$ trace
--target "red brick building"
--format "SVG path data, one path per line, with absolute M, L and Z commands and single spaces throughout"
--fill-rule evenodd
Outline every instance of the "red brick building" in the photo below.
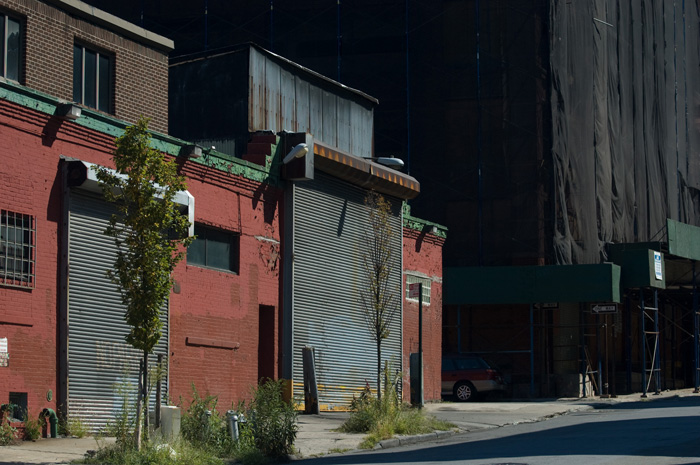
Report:
M 0 0 L 0 18 L 6 23 L 2 46 L 5 59 L 0 79 L 0 138 L 5 148 L 0 174 L 0 404 L 11 402 L 27 409 L 31 417 L 47 407 L 81 419 L 90 427 L 97 430 L 121 403 L 115 397 L 119 384 L 135 383 L 138 356 L 124 341 L 126 328 L 117 290 L 105 276 L 113 244 L 101 233 L 111 209 L 102 199 L 94 179 L 94 165 L 112 166 L 113 139 L 141 115 L 151 117 L 152 145 L 173 159 L 189 181 L 180 198 L 182 211 L 192 218 L 197 239 L 175 272 L 175 287 L 163 308 L 164 336 L 155 352 L 167 361 L 167 373 L 162 385 L 169 399 L 190 398 L 193 383 L 201 393 L 216 394 L 222 409 L 247 396 L 260 377 L 284 378 L 289 342 L 285 306 L 287 280 L 284 275 L 286 190 L 278 161 L 284 149 L 277 135 L 249 135 L 242 158 L 162 134 L 167 128 L 167 54 L 173 42 L 73 0 Z M 407 273 L 431 280 L 431 306 L 440 307 L 441 248 L 445 229 L 425 230 L 427 223 L 404 216 L 403 250 Z M 441 326 L 438 313 L 425 307 L 426 400 L 438 399 Z M 415 349 L 414 303 L 406 303 L 403 324 L 402 358 Z
M 419 352 L 419 300 L 408 296 L 408 285 L 412 283 L 421 283 L 423 292 L 422 305 L 422 348 L 424 356 L 424 373 L 423 396 L 426 401 L 440 400 L 441 394 L 441 376 L 442 332 L 443 328 L 442 315 L 442 250 L 445 240 L 445 229 L 439 225 L 410 216 L 410 209 L 404 209 L 403 250 L 404 299 L 403 306 L 403 361 L 405 368 L 410 366 L 410 354 Z M 404 384 L 410 387 L 410 377 L 407 369 L 404 374 Z M 410 389 L 405 389 L 403 398 L 408 402 Z

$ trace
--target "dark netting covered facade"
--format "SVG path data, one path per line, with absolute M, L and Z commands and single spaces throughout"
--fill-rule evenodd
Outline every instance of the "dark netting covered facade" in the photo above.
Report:
M 550 6 L 550 53 L 551 143 L 554 225 L 553 247 L 555 263 L 596 263 L 607 258 L 605 244 L 663 240 L 667 217 L 696 226 L 700 223 L 700 113 L 700 62 L 698 8 L 696 2 L 592 1 L 588 2 L 553 2 Z
M 428 2 L 413 0 L 368 0 L 269 2 L 168 0 L 138 1 L 90 0 L 92 4 L 175 40 L 175 56 L 251 41 L 304 66 L 378 98 L 373 142 L 375 155 L 403 157 L 409 173 L 422 181 L 421 195 L 410 201 L 413 213 L 449 227 L 449 240 L 445 243 L 444 352 L 477 352 L 500 364 L 516 395 L 562 395 L 640 391 L 698 385 L 697 301 L 695 261 L 700 259 L 700 92 L 700 14 L 696 0 L 447 0 Z

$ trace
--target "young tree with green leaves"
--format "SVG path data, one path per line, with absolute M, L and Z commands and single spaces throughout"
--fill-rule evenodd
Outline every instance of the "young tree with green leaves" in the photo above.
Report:
M 391 246 L 395 233 L 391 225 L 391 204 L 380 194 L 374 191 L 370 191 L 365 198 L 365 204 L 369 210 L 369 220 L 368 227 L 365 231 L 361 257 L 365 281 L 360 289 L 360 302 L 366 321 L 368 329 L 376 343 L 377 359 L 377 397 L 381 399 L 382 385 L 381 387 L 382 368 L 381 364 L 382 342 L 390 336 L 390 326 L 399 309 L 399 299 L 398 290 L 392 285 L 391 272 L 393 259 Z
M 131 329 L 125 340 L 143 353 L 143 365 L 140 371 L 143 387 L 138 396 L 136 419 L 136 447 L 141 448 L 141 400 L 146 399 L 146 418 L 147 414 L 148 357 L 160 339 L 162 323 L 159 317 L 160 308 L 170 293 L 173 283 L 172 273 L 177 263 L 184 257 L 185 249 L 194 238 L 187 237 L 190 223 L 187 217 L 178 212 L 174 200 L 176 193 L 186 189 L 185 178 L 177 173 L 177 166 L 160 152 L 151 147 L 148 129 L 148 119 L 142 118 L 133 126 L 127 127 L 123 135 L 116 139 L 116 148 L 112 158 L 115 166 L 115 171 L 104 168 L 98 170 L 97 176 L 106 200 L 115 204 L 117 211 L 111 218 L 105 234 L 113 238 L 117 249 L 117 255 L 113 269 L 107 272 L 109 277 L 119 288 L 125 309 L 125 320 Z

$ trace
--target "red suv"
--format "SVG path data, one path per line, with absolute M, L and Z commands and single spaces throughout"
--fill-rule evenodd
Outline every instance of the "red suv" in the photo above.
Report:
M 495 391 L 506 391 L 506 386 L 503 377 L 499 371 L 491 366 L 481 357 L 468 355 L 451 355 L 442 357 L 442 395 L 453 395 L 457 401 L 464 402 L 473 400 L 477 394 Z

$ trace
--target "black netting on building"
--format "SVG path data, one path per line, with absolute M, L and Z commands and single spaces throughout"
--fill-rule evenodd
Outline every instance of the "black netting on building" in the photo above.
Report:
M 553 243 L 556 263 L 593 263 L 601 261 L 605 243 L 662 240 L 667 217 L 695 225 L 699 222 L 700 154 L 699 121 L 700 87 L 698 9 L 696 2 L 606 0 L 587 2 L 552 1 L 550 7 L 550 53 L 554 214 L 555 218 Z

